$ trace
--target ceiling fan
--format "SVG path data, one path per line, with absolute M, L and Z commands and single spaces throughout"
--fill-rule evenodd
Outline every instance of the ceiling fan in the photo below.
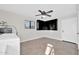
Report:
M 47 11 L 48 12 L 44 11 L 38 10 L 38 12 L 42 13 L 35 16 L 42 16 L 40 15 L 45 16 L 51 17 L 52 16 L 48 14 L 54 11 L 53 10 Z

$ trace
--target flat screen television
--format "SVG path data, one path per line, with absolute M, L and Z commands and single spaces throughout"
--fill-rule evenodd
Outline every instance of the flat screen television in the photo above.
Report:
M 52 20 L 45 21 L 41 20 L 37 20 L 37 30 L 57 30 L 57 19 L 54 19 Z

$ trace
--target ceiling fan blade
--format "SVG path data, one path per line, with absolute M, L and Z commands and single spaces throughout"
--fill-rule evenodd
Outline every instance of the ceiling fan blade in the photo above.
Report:
M 41 13 L 43 12 L 41 10 L 37 10 Z
M 51 15 L 46 14 L 46 16 L 52 17 L 51 16 Z
M 39 15 L 34 15 L 36 16 L 40 16 L 42 14 L 37 14 Z
M 51 10 L 45 13 L 50 13 L 54 11 L 52 10 Z

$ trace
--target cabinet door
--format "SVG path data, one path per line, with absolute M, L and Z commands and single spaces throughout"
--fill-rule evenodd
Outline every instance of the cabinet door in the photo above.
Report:
M 72 43 L 77 43 L 77 20 L 76 22 L 77 18 L 72 18 L 70 19 L 63 20 L 61 21 L 62 27 L 61 31 L 62 29 L 61 35 L 62 33 L 62 39 L 65 41 L 74 42 Z
M 13 39 L 12 41 L 12 39 L 8 41 L 7 42 L 6 55 L 19 55 L 20 53 L 20 41 L 18 37 L 17 39 Z

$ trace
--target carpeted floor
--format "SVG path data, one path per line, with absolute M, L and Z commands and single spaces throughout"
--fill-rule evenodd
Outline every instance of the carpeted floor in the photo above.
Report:
M 44 38 L 39 38 L 37 39 L 24 42 L 21 43 L 21 48 L 20 46 L 21 50 L 21 55 L 45 55 L 45 50 L 48 43 L 53 44 L 54 45 L 55 55 L 77 55 L 78 53 L 78 45 L 73 43 L 62 41 L 61 41 L 54 39 L 47 38 L 43 37 Z

